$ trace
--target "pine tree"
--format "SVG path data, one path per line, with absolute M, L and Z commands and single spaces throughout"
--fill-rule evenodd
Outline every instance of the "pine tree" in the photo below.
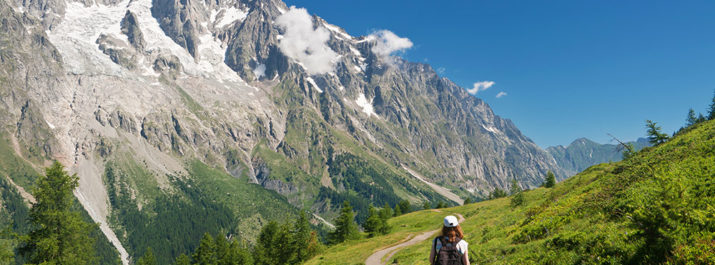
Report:
M 379 210 L 379 215 L 382 220 L 387 220 L 392 217 L 393 217 L 394 214 L 392 209 L 388 203 L 384 203 L 386 204 Z
M 516 179 L 512 179 L 511 186 L 510 190 L 512 197 L 510 202 L 512 207 L 520 206 L 524 203 L 524 199 L 523 192 Z
M 84 264 L 93 263 L 95 257 L 93 245 L 94 241 L 88 234 L 96 224 L 90 224 L 83 221 L 79 212 L 69 210 L 75 200 L 72 193 L 78 185 L 78 177 L 74 175 L 70 176 L 59 162 L 54 162 L 37 181 L 36 185 L 33 189 L 33 194 L 36 200 L 30 211 L 30 222 L 32 226 L 30 233 L 23 240 L 23 245 L 20 250 L 26 258 L 27 262 L 34 264 Z
M 654 145 L 658 145 L 663 143 L 667 141 L 669 137 L 668 136 L 667 134 L 661 132 L 661 127 L 656 125 L 658 124 L 657 123 L 650 120 L 646 120 L 646 126 L 648 129 L 647 131 L 649 142 Z
M 370 204 L 368 211 L 368 218 L 367 218 L 363 227 L 365 231 L 369 234 L 369 237 L 373 237 L 377 235 L 381 229 L 382 221 L 380 214 L 376 208 L 371 205 Z
M 256 245 L 254 248 L 254 260 L 255 264 L 263 264 L 267 265 L 276 264 L 280 264 L 279 259 L 280 258 L 277 252 L 277 248 L 280 247 L 278 241 L 280 237 L 281 229 L 276 221 L 271 221 L 261 229 Z
M 222 264 L 224 260 L 228 259 L 231 253 L 230 244 L 230 243 L 226 237 L 221 235 L 217 235 L 214 239 L 213 252 L 215 256 L 215 258 L 217 262 L 216 264 Z
M 254 264 L 252 256 L 250 252 L 245 248 L 241 247 L 237 240 L 233 240 L 230 245 L 230 250 L 228 256 L 221 260 L 219 264 L 222 265 L 232 265 L 236 264 L 247 265 Z
M 490 199 L 495 199 L 505 197 L 507 196 L 507 192 L 497 187 L 497 188 L 493 189 L 495 190 L 491 192 L 489 196 Z
M 381 222 L 378 230 L 379 234 L 387 234 L 391 231 L 391 226 L 388 224 L 388 220 L 393 216 L 392 209 L 388 206 L 390 205 L 386 203 L 384 207 L 382 209 L 381 208 L 379 213 L 380 217 L 380 222 Z
M 632 157 L 638 151 L 635 151 L 635 145 L 632 143 L 626 143 L 627 146 L 624 151 L 623 149 L 622 158 L 624 160 L 626 160 Z
M 359 239 L 360 235 L 356 224 L 354 218 L 354 214 L 352 208 L 347 200 L 343 204 L 341 213 L 335 221 L 336 230 L 329 234 L 330 242 L 334 244 L 340 243 L 348 240 Z
M 469 197 L 465 199 L 463 204 L 466 205 L 472 203 L 472 201 L 471 197 Z
M 395 217 L 401 215 L 402 215 L 402 210 L 399 204 L 396 204 L 393 213 L 394 218 Z
M 691 126 L 697 123 L 698 121 L 698 119 L 695 114 L 695 111 L 691 108 L 688 113 L 686 121 L 687 122 L 687 126 Z
M 438 209 L 445 208 L 447 206 L 446 203 L 445 203 L 442 201 L 438 202 L 438 203 L 436 208 Z
M 404 214 L 408 213 L 412 211 L 411 206 L 409 201 L 405 200 L 401 200 L 399 203 L 400 208 L 403 214 Z
M 708 120 L 714 120 L 715 118 L 715 93 L 714 93 L 712 101 L 709 107 L 708 116 Z
M 696 121 L 698 123 L 702 122 L 707 121 L 707 118 L 703 116 L 702 112 L 701 114 L 700 112 Z
M 553 172 L 549 170 L 547 173 L 546 187 L 550 188 L 555 186 L 556 182 L 555 176 Z
M 423 204 L 423 209 L 431 209 L 432 207 L 429 201 L 425 201 Z
M 155 256 L 151 248 L 149 247 L 148 246 L 143 256 L 137 260 L 136 265 L 157 265 L 156 257 Z
M 173 264 L 178 265 L 191 265 L 191 261 L 189 257 L 185 254 L 182 253 L 182 254 L 177 257 L 175 263 Z
M 297 264 L 308 259 L 317 253 L 311 253 L 315 250 L 308 249 L 307 244 L 311 241 L 312 231 L 308 219 L 305 212 L 301 210 L 299 217 L 294 224 L 292 234 L 293 244 L 292 248 L 295 253 L 295 259 L 288 262 L 291 264 Z
M 15 258 L 14 247 L 16 243 L 16 239 L 17 235 L 12 232 L 12 227 L 13 226 L 9 225 L 0 231 L 0 264 L 15 264 Z M 1 218 L 0 221 L 4 221 Z
M 193 255 L 194 264 L 207 265 L 212 264 L 216 264 L 217 260 L 215 250 L 215 243 L 213 237 L 209 233 L 205 233 L 200 241 L 199 246 Z

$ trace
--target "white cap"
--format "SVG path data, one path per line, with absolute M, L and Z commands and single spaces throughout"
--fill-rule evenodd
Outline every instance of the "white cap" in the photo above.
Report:
M 455 216 L 449 215 L 451 216 L 446 216 L 444 219 L 444 226 L 447 227 L 455 227 L 459 225 L 458 220 Z

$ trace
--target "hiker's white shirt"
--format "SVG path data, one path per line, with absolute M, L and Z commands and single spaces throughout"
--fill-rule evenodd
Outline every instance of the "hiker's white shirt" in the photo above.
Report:
M 457 249 L 463 256 L 468 250 L 468 244 L 465 240 L 461 240 L 461 241 L 457 243 Z M 440 248 L 442 247 L 442 245 L 441 240 L 437 239 L 436 242 L 435 249 L 435 253 L 438 253 Z

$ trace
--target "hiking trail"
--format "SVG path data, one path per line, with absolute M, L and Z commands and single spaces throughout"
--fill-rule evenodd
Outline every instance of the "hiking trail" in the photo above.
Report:
M 441 231 L 441 228 L 439 229 L 421 233 L 416 236 L 410 238 L 411 235 L 407 237 L 408 240 L 402 243 L 386 248 L 377 251 L 367 258 L 364 265 L 385 265 L 387 261 L 391 259 L 393 255 L 403 248 L 414 245 L 428 239 L 432 237 L 437 233 Z M 461 224 L 465 219 L 461 214 L 455 213 L 458 218 Z M 426 255 L 430 255 L 428 251 Z

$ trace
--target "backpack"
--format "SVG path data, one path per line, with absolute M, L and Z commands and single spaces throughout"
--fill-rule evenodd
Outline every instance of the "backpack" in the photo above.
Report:
M 437 251 L 433 265 L 463 265 L 463 258 L 461 253 L 457 250 L 457 244 L 462 240 L 458 237 L 455 243 L 451 243 L 447 241 L 446 237 L 437 237 L 434 241 L 433 247 L 437 248 L 436 247 L 437 240 L 440 240 L 442 247 L 438 250 L 434 249 Z

